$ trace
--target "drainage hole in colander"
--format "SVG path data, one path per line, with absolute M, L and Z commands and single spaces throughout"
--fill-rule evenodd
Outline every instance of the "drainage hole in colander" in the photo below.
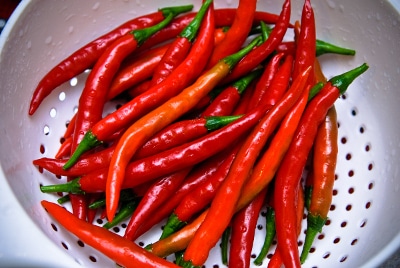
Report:
M 43 128 L 43 131 L 44 135 L 49 135 L 50 131 L 50 127 L 47 125 L 46 124 Z

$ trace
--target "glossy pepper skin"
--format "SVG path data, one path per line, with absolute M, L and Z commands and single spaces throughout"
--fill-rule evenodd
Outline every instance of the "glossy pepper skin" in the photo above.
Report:
M 198 37 L 194 43 L 191 50 L 185 60 L 167 78 L 157 85 L 150 88 L 146 91 L 120 107 L 118 110 L 106 116 L 100 121 L 95 124 L 85 135 L 79 146 L 70 159 L 70 163 L 65 168 L 69 168 L 77 161 L 81 154 L 97 146 L 114 133 L 119 130 L 128 127 L 132 121 L 136 120 L 181 91 L 192 82 L 201 72 L 206 65 L 208 56 L 212 52 L 213 42 L 214 19 L 212 6 L 210 7 L 203 21 Z M 197 68 L 191 68 L 192 65 L 199 67 Z
M 168 13 L 167 9 L 161 9 L 160 11 L 142 16 L 131 20 L 119 26 L 113 30 L 94 40 L 77 50 L 58 64 L 43 77 L 39 83 L 33 94 L 29 110 L 29 114 L 32 116 L 42 101 L 51 93 L 53 89 L 94 65 L 96 61 L 109 45 L 117 39 L 130 31 L 151 26 L 156 24 L 163 20 Z
M 246 268 L 250 267 L 251 253 L 252 252 L 254 239 L 257 223 L 261 209 L 264 204 L 265 196 L 266 192 L 264 189 L 252 202 L 235 214 L 234 218 L 232 220 L 232 224 L 231 245 L 229 253 L 229 267 L 236 268 Z
M 337 99 L 348 87 L 353 80 L 368 69 L 368 65 L 364 64 L 346 73 L 332 78 L 311 101 L 305 110 L 294 138 L 286 154 L 276 175 L 274 200 L 276 217 L 277 235 L 278 241 L 281 241 L 280 251 L 285 267 L 300 267 L 300 260 L 298 251 L 296 227 L 295 202 L 299 186 L 299 182 L 319 125 L 325 118 L 327 112 Z
M 238 52 L 227 57 L 222 60 L 211 69 L 203 74 L 190 86 L 186 88 L 179 94 L 173 97 L 138 120 L 132 125 L 127 130 L 118 142 L 110 164 L 113 168 L 109 170 L 106 188 L 106 196 L 108 200 L 106 208 L 108 220 L 112 220 L 118 205 L 119 193 L 123 181 L 125 177 L 126 168 L 131 158 L 142 144 L 152 135 L 164 127 L 177 119 L 195 106 L 199 100 L 206 95 L 228 74 L 235 64 L 257 44 L 261 40 L 256 38 L 253 42 Z
M 311 198 L 308 210 L 307 223 L 307 229 L 305 241 L 302 252 L 300 257 L 301 263 L 305 262 L 313 241 L 318 232 L 320 232 L 326 221 L 329 210 L 331 205 L 337 160 L 338 148 L 338 131 L 337 118 L 335 106 L 332 106 L 328 111 L 325 121 L 319 126 L 314 143 L 313 156 L 313 163 L 312 167 L 313 171 L 313 176 Z
M 238 2 L 239 3 L 235 13 L 234 20 L 232 24 L 229 28 L 224 39 L 215 47 L 211 56 L 208 62 L 206 69 L 213 67 L 218 61 L 229 55 L 234 53 L 239 50 L 248 36 L 252 26 L 255 13 L 256 9 L 256 0 L 243 0 Z
M 75 235 L 84 243 L 98 250 L 116 262 L 116 263 L 125 267 L 146 267 L 150 268 L 157 267 L 173 268 L 178 266 L 161 258 L 157 257 L 130 241 L 125 239 L 118 235 L 102 227 L 91 224 L 79 219 L 62 207 L 56 204 L 46 201 L 42 201 L 41 203 L 48 213 L 54 218 L 66 229 Z
M 182 62 L 183 62 L 188 54 L 201 26 L 201 23 L 209 6 L 212 4 L 212 0 L 205 0 L 194 18 L 183 30 L 174 40 L 166 52 L 161 61 L 158 65 L 153 74 L 150 86 L 156 85 L 162 81 Z
M 256 67 L 266 59 L 277 47 L 281 43 L 290 23 L 291 7 L 291 0 L 285 0 L 278 20 L 274 28 L 265 42 L 256 48 L 244 57 L 239 64 L 235 67 L 227 78 L 223 80 L 223 84 L 235 80 L 247 73 Z

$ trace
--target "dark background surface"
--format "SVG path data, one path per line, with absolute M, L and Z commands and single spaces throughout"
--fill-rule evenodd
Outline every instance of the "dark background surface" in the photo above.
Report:
M 1 0 L 0 5 L 0 33 L 1 33 L 8 19 L 12 13 L 13 11 L 17 6 L 19 4 L 20 0 Z M 400 267 L 400 248 L 392 257 L 379 267 L 386 268 L 395 268 Z

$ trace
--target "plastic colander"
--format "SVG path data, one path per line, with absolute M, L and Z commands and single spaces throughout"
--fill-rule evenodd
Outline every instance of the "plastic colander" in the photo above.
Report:
M 317 38 L 339 45 L 356 49 L 357 53 L 355 57 L 328 55 L 319 57 L 327 78 L 347 71 L 367 61 L 371 68 L 352 84 L 346 94 L 336 102 L 339 125 L 339 148 L 337 176 L 329 219 L 321 234 L 317 237 L 304 267 L 375 267 L 389 257 L 400 246 L 400 134 L 400 121 L 397 117 L 400 113 L 400 18 L 398 11 L 399 3 L 380 0 L 328 0 L 313 2 L 317 24 Z M 32 230 L 38 232 L 42 231 L 60 251 L 54 251 L 61 259 L 70 254 L 77 267 L 115 267 L 114 263 L 67 232 L 44 211 L 40 204 L 41 199 L 55 201 L 59 196 L 40 193 L 39 185 L 53 184 L 66 179 L 46 172 L 41 172 L 32 164 L 32 160 L 42 157 L 54 157 L 68 121 L 76 110 L 80 92 L 83 87 L 87 73 L 82 74 L 57 88 L 42 104 L 36 113 L 30 117 L 27 110 L 33 90 L 43 75 L 61 60 L 81 46 L 129 19 L 155 10 L 160 7 L 190 3 L 184 0 L 158 1 L 117 1 L 75 0 L 71 1 L 23 1 L 11 18 L 2 35 L 0 44 L 1 132 L 0 142 L 1 154 L 2 181 L 8 184 L 17 201 L 14 206 L 1 209 L 13 210 L 22 207 L 28 222 L 21 224 L 36 225 Z M 264 224 L 265 217 L 261 215 L 254 242 L 254 256 L 258 253 L 263 241 L 265 231 Z M 258 1 L 258 9 L 278 13 L 284 1 Z M 155 241 L 160 233 L 161 224 L 135 242 L 141 245 Z M 225 267 L 221 264 L 218 244 L 212 251 L 205 267 Z M 303 1 L 293 0 L 292 22 L 300 18 Z M 237 1 L 223 1 L 215 0 L 215 7 L 237 7 Z M 123 234 L 125 225 L 121 225 L 112 231 Z M 106 111 L 114 110 L 117 103 L 108 103 Z M 11 237 L 16 240 L 25 238 L 16 232 Z M 299 238 L 300 249 L 304 240 L 304 231 Z M 193 1 L 197 10 L 201 1 Z M 43 261 L 48 257 L 44 254 L 40 257 Z M 100 224 L 100 220 L 96 218 L 95 223 Z M 7 232 L 5 227 L 0 232 Z

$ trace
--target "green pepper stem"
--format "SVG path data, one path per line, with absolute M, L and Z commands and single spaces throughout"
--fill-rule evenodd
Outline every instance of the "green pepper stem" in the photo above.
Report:
M 187 12 L 193 9 L 193 5 L 188 5 L 184 6 L 170 7 L 162 10 L 163 14 L 165 15 L 165 19 L 159 23 L 155 25 L 142 29 L 134 30 L 130 32 L 134 37 L 138 45 L 139 46 L 140 46 L 150 37 L 157 32 L 165 27 L 171 22 L 173 18 L 182 13 Z
M 305 186 L 305 190 L 304 194 L 305 200 L 305 206 L 308 211 L 310 207 L 312 194 L 313 188 L 312 186 Z
M 325 84 L 323 82 L 319 82 L 316 84 L 310 89 L 309 94 L 308 101 L 309 101 L 322 89 Z
M 206 120 L 205 126 L 208 131 L 212 131 L 220 128 L 227 125 L 232 122 L 242 117 L 244 115 L 234 115 L 230 116 L 210 116 L 205 118 Z
M 343 94 L 347 89 L 350 84 L 359 76 L 366 71 L 369 67 L 365 62 L 364 64 L 349 71 L 340 75 L 334 77 L 329 80 L 333 86 L 335 86 L 340 92 L 340 94 Z
M 185 38 L 190 42 L 193 42 L 197 35 L 199 29 L 202 23 L 202 21 L 209 7 L 213 1 L 214 0 L 206 0 L 202 5 L 194 18 L 184 29 L 180 34 L 179 36 Z
M 129 202 L 122 207 L 111 222 L 108 222 L 103 225 L 104 228 L 109 229 L 119 224 L 123 221 L 130 217 L 133 213 L 136 208 L 137 208 L 138 203 L 136 200 L 134 201 Z
M 263 42 L 263 38 L 262 36 L 258 36 L 249 43 L 248 45 L 237 52 L 226 57 L 222 59 L 229 67 L 231 69 L 246 55 L 256 46 L 262 43 Z
M 64 192 L 72 193 L 77 194 L 84 194 L 85 192 L 81 189 L 80 184 L 79 182 L 80 178 L 77 178 L 75 179 L 63 184 L 49 185 L 44 186 L 40 186 L 40 190 L 44 193 Z
M 122 189 L 120 195 L 120 202 L 130 202 L 137 199 L 137 196 L 133 194 L 132 190 L 130 189 Z M 106 205 L 106 199 L 104 198 L 102 198 L 90 203 L 88 207 L 91 209 L 96 209 L 102 207 Z
M 316 56 L 319 56 L 324 54 L 331 53 L 343 55 L 355 55 L 356 51 L 352 49 L 340 47 L 324 41 L 316 39 Z
M 57 203 L 59 204 L 63 204 L 69 201 L 70 201 L 70 197 L 69 195 L 65 195 L 62 197 L 57 199 Z
M 228 226 L 225 230 L 222 235 L 221 242 L 221 253 L 222 263 L 226 265 L 228 264 L 228 246 L 230 238 L 231 231 L 231 227 Z
M 263 261 L 265 258 L 271 246 L 275 236 L 276 231 L 275 226 L 275 213 L 273 208 L 268 206 L 267 210 L 266 219 L 266 233 L 263 245 L 259 254 L 254 261 L 254 265 L 255 264 L 259 266 L 262 265 Z
M 72 155 L 66 163 L 64 164 L 63 169 L 66 170 L 70 168 L 78 161 L 82 154 L 102 144 L 102 141 L 99 141 L 95 135 L 89 130 L 84 136 L 81 142 L 80 142 L 75 150 Z
M 165 238 L 176 232 L 178 230 L 182 228 L 186 223 L 181 221 L 175 213 L 172 213 L 168 219 L 166 225 L 164 226 L 163 231 L 161 235 L 160 240 Z
M 302 265 L 305 261 L 307 257 L 317 233 L 321 231 L 327 219 L 323 219 L 321 216 L 317 215 L 313 215 L 309 213 L 307 217 L 307 228 L 305 240 L 304 244 L 300 258 Z
M 233 83 L 232 86 L 237 89 L 238 93 L 241 94 L 242 94 L 255 78 L 259 77 L 262 74 L 263 70 L 263 69 L 259 68 L 261 69 L 257 69 L 247 75 L 244 76 L 238 80 Z

